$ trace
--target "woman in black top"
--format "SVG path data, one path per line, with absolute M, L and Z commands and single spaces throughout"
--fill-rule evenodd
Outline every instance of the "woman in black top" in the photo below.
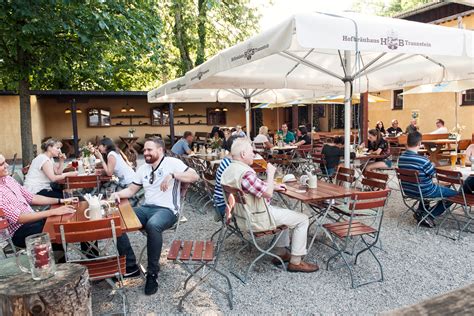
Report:
M 392 162 L 390 158 L 390 152 L 389 145 L 387 141 L 383 139 L 382 135 L 377 129 L 373 129 L 368 131 L 368 142 L 369 140 L 368 149 L 368 153 L 370 154 L 382 156 L 380 158 L 376 158 L 375 162 L 367 164 L 366 171 L 373 171 L 377 169 L 389 168 L 392 166 Z
M 309 135 L 308 136 L 307 128 L 304 126 L 299 126 L 297 132 L 297 134 L 298 138 L 296 143 L 294 144 L 297 146 L 306 145 L 311 144 L 311 139 Z
M 398 120 L 394 119 L 392 121 L 392 126 L 387 129 L 387 133 L 390 135 L 395 135 L 403 133 L 403 131 L 398 125 Z
M 336 136 L 334 139 L 334 144 L 326 144 L 324 145 L 321 153 L 324 155 L 324 159 L 326 163 L 326 166 L 321 166 L 322 170 L 326 169 L 328 176 L 332 176 L 336 171 L 340 161 L 340 157 L 344 157 L 344 151 L 343 147 L 344 143 L 344 138 L 341 136 Z
M 383 137 L 386 133 L 383 122 L 382 121 L 378 121 L 376 124 L 376 125 L 375 129 L 381 133 Z

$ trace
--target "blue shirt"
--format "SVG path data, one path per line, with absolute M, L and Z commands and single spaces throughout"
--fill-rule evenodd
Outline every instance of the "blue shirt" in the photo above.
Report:
M 190 150 L 190 148 L 188 142 L 184 139 L 183 138 L 174 144 L 174 145 L 171 150 L 174 154 L 179 155 L 183 155 L 188 153 L 186 152 Z
M 227 157 L 225 157 L 220 163 L 218 168 L 216 172 L 215 187 L 214 196 L 214 200 L 216 207 L 220 210 L 224 208 L 225 208 L 224 192 L 223 191 L 221 182 L 221 178 L 224 171 L 230 164 L 231 163 L 231 159 Z
M 435 174 L 435 170 L 434 166 L 430 160 L 425 157 L 421 156 L 417 153 L 411 150 L 407 150 L 399 157 L 398 167 L 401 169 L 414 170 L 418 171 L 418 175 L 420 182 L 421 191 L 424 196 L 429 196 L 436 191 L 437 187 L 433 182 L 432 178 Z M 420 196 L 417 186 L 415 184 L 401 181 L 401 184 L 404 190 L 407 195 L 416 196 L 416 197 Z

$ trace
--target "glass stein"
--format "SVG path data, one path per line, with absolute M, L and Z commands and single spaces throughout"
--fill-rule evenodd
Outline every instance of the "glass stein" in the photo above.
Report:
M 20 270 L 26 273 L 31 273 L 34 280 L 43 280 L 54 276 L 56 269 L 50 238 L 48 233 L 40 233 L 26 237 L 25 241 L 26 247 L 26 252 L 30 266 L 29 268 L 22 266 L 19 260 L 19 256 L 17 256 L 17 265 L 19 266 Z

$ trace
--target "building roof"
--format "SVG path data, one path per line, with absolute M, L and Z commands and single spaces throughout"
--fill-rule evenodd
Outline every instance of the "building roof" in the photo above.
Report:
M 473 11 L 474 7 L 474 0 L 435 0 L 429 3 L 421 5 L 413 9 L 402 12 L 393 17 L 403 19 L 414 21 L 426 23 L 432 22 L 449 17 L 453 16 L 453 18 L 457 15 L 470 11 Z

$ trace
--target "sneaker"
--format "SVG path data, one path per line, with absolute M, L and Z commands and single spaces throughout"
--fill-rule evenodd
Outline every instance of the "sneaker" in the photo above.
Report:
M 134 265 L 130 267 L 126 267 L 126 273 L 122 276 L 125 278 L 132 278 L 140 276 L 140 271 L 138 265 L 134 264 L 136 265 Z
M 145 295 L 152 295 L 156 293 L 158 288 L 157 278 L 157 274 L 152 273 L 148 273 L 146 276 L 146 280 L 145 289 L 144 288 Z

